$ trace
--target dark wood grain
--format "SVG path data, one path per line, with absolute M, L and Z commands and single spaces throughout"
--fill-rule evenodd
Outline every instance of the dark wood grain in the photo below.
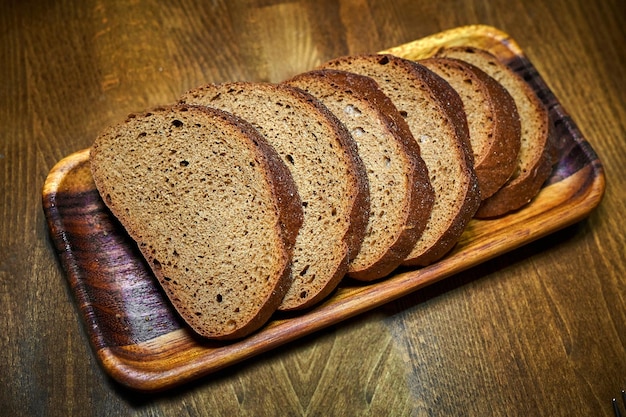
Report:
M 611 416 L 610 401 L 626 384 L 626 264 L 623 252 L 626 241 L 623 168 L 626 161 L 624 80 L 626 76 L 626 18 L 621 0 L 490 1 L 478 0 L 438 2 L 414 1 L 147 1 L 117 2 L 102 0 L 42 2 L 9 0 L 0 4 L 0 298 L 0 350 L 0 401 L 3 415 L 21 416 L 46 415 L 150 416 L 159 415 L 332 415 Z M 354 318 L 167 393 L 141 395 L 128 391 L 109 379 L 89 346 L 89 338 L 51 241 L 41 203 L 41 188 L 50 169 L 65 156 L 89 146 L 99 131 L 132 111 L 173 101 L 184 91 L 209 81 L 244 79 L 273 81 L 344 53 L 378 51 L 454 27 L 474 23 L 488 24 L 506 31 L 517 41 L 603 163 L 608 185 L 602 202 L 584 221 Z

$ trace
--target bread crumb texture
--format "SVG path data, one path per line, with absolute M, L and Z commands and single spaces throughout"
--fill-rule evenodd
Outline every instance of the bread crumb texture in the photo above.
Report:
M 385 94 L 390 98 L 406 121 L 421 151 L 421 155 L 427 166 L 431 184 L 436 194 L 430 218 L 421 236 L 407 257 L 408 262 L 415 264 L 428 264 L 442 256 L 450 249 L 475 211 L 478 189 L 474 169 L 464 111 L 457 93 L 453 91 L 449 85 L 425 67 L 404 59 L 387 55 L 365 55 L 341 58 L 325 63 L 323 67 L 351 71 L 371 77 L 377 81 Z M 462 122 L 466 125 L 458 126 Z
M 369 210 L 369 199 L 363 198 L 368 192 L 364 169 L 352 139 L 341 123 L 312 96 L 288 86 L 263 83 L 245 83 L 212 84 L 195 89 L 183 95 L 182 102 L 215 107 L 230 112 L 250 121 L 277 151 L 292 174 L 302 201 L 303 213 L 303 224 L 297 237 L 292 264 L 293 281 L 279 309 L 288 310 L 304 308 L 318 301 L 336 286 L 347 271 L 348 254 L 358 248 L 350 246 L 348 239 L 360 235 L 359 247 L 364 231 L 350 229 L 356 222 L 355 216 L 363 217 L 363 212 Z
M 301 74 L 286 82 L 312 94 L 331 110 L 350 131 L 358 147 L 359 154 L 366 168 L 370 193 L 370 214 L 364 239 L 360 251 L 351 259 L 348 274 L 357 279 L 368 281 L 384 277 L 396 268 L 408 253 L 423 230 L 428 214 L 419 213 L 430 208 L 432 191 L 426 168 L 407 124 L 389 98 L 380 89 L 374 79 L 351 72 L 327 69 L 320 69 Z
M 186 106 L 171 109 L 161 109 L 130 117 L 125 122 L 106 131 L 95 143 L 91 152 L 91 164 L 96 183 L 107 204 L 135 240 L 171 301 L 184 319 L 200 334 L 211 337 L 228 337 L 246 329 L 259 318 L 274 295 L 288 266 L 289 256 L 280 226 L 278 197 L 271 184 L 272 174 L 267 158 L 259 148 L 260 135 L 250 134 L 251 129 L 241 127 L 242 122 L 220 112 Z

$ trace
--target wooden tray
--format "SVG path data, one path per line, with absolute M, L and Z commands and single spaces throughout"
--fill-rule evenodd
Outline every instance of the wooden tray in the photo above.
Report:
M 168 303 L 132 241 L 102 203 L 91 179 L 87 149 L 73 154 L 60 161 L 50 172 L 43 189 L 43 205 L 52 238 L 94 350 L 105 371 L 122 384 L 138 390 L 151 391 L 169 388 L 211 373 L 406 295 L 420 288 L 497 256 L 580 220 L 590 213 L 600 202 L 605 188 L 605 179 L 602 166 L 593 150 L 515 42 L 503 32 L 487 26 L 469 26 L 451 30 L 384 51 L 412 59 L 427 57 L 440 45 L 474 45 L 491 51 L 526 79 L 549 107 L 560 149 L 560 160 L 537 198 L 524 209 L 497 220 L 472 221 L 454 250 L 441 261 L 426 268 L 402 271 L 381 282 L 366 285 L 345 282 L 326 302 L 305 314 L 288 317 L 279 315 L 260 331 L 236 343 L 215 343 L 197 338 L 181 321 Z

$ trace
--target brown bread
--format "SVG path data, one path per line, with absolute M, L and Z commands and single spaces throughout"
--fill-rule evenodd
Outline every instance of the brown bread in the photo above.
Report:
M 522 207 L 532 200 L 552 171 L 552 167 L 556 160 L 555 148 L 550 138 L 549 118 L 547 109 L 526 82 L 508 67 L 487 51 L 472 47 L 458 47 L 444 48 L 437 52 L 436 56 L 454 58 L 468 62 L 476 66 L 498 81 L 506 89 L 515 100 L 521 123 L 521 145 L 516 169 L 511 177 L 501 189 L 482 203 L 475 217 L 486 218 L 497 217 Z
M 336 287 L 347 271 L 349 257 L 357 254 L 362 243 L 369 214 L 369 191 L 365 169 L 350 134 L 337 118 L 313 96 L 293 87 L 266 83 L 238 83 L 210 84 L 185 93 L 180 101 L 220 108 L 244 118 L 254 125 L 277 151 L 290 170 L 297 186 L 303 204 L 304 221 L 296 241 L 292 270 L 293 282 L 280 306 L 279 310 L 292 310 L 310 307 L 324 298 Z
M 251 125 L 225 112 L 195 106 L 173 106 L 131 116 L 123 123 L 110 127 L 95 142 L 89 155 L 94 180 L 104 201 L 135 241 L 168 297 L 182 318 L 201 336 L 218 339 L 232 339 L 246 336 L 264 324 L 276 310 L 290 284 L 290 267 L 294 244 L 302 219 L 301 205 L 291 175 L 274 150 Z
M 389 55 L 362 55 L 336 59 L 326 63 L 322 67 L 349 71 L 372 77 L 404 117 L 421 149 L 421 154 L 428 168 L 430 180 L 435 192 L 435 199 L 430 218 L 424 232 L 404 262 L 408 265 L 427 265 L 441 258 L 454 246 L 480 203 L 480 195 L 474 168 L 466 116 L 458 93 L 444 80 L 425 67 L 409 60 Z
M 428 221 L 434 198 L 426 167 L 420 155 L 420 150 L 407 124 L 391 101 L 371 78 L 349 72 L 333 70 L 316 70 L 301 74 L 287 81 L 289 85 L 298 87 L 310 93 L 322 101 L 346 126 L 357 143 L 359 154 L 367 169 L 371 203 L 370 214 L 366 235 L 360 250 L 349 266 L 348 275 L 356 279 L 367 281 L 382 278 L 397 268 L 409 253 L 422 233 Z
M 445 79 L 459 94 L 466 111 L 474 160 L 474 165 L 483 201 L 499 190 L 512 175 L 517 165 L 517 159 L 521 143 L 521 130 L 519 118 L 514 100 L 503 86 L 479 68 L 464 61 L 450 58 L 431 58 L 418 61 Z

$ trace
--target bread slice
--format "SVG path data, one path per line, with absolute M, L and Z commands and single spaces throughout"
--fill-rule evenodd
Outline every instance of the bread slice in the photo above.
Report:
M 409 253 L 424 230 L 432 208 L 434 196 L 426 167 L 420 155 L 420 150 L 405 121 L 391 101 L 379 88 L 376 82 L 371 78 L 349 72 L 333 70 L 314 70 L 296 76 L 285 83 L 300 88 L 314 95 L 339 118 L 352 134 L 358 146 L 358 150 L 367 170 L 370 193 L 370 214 L 366 234 L 359 253 L 350 262 L 348 275 L 358 280 L 369 281 L 384 277 L 397 268 Z
M 514 172 L 521 143 L 521 130 L 519 117 L 514 100 L 502 85 L 477 67 L 466 62 L 450 58 L 431 58 L 418 61 L 446 80 L 459 94 L 466 111 L 474 160 L 474 165 L 483 201 L 501 188 Z
M 434 205 L 426 229 L 403 263 L 409 265 L 427 265 L 441 258 L 455 245 L 468 222 L 473 216 L 480 202 L 480 195 L 474 168 L 466 116 L 458 93 L 444 80 L 425 67 L 409 60 L 389 55 L 374 54 L 339 58 L 326 63 L 321 67 L 349 71 L 372 77 L 402 114 L 421 150 L 421 154 L 429 171 L 429 177 L 435 193 Z
M 201 336 L 217 339 L 231 339 L 243 337 L 262 326 L 275 311 L 290 283 L 290 264 L 297 233 L 302 221 L 302 211 L 295 185 L 286 167 L 273 149 L 251 125 L 229 114 L 216 110 L 190 106 L 175 106 L 129 116 L 124 122 L 109 128 L 98 137 L 90 151 L 90 162 L 95 183 L 105 203 L 135 241 L 165 292 L 182 318 Z
M 316 99 L 303 91 L 290 86 L 265 83 L 236 82 L 223 84 L 210 84 L 185 93 L 180 101 L 219 108 L 233 113 L 248 120 L 264 135 L 290 169 L 302 201 L 304 213 L 304 221 L 296 242 L 292 268 L 293 282 L 280 306 L 279 310 L 293 310 L 309 307 L 321 300 L 335 288 L 347 271 L 349 257 L 357 254 L 362 243 L 369 214 L 369 190 L 364 166 L 358 155 L 356 146 L 349 132 L 333 114 Z
M 459 59 L 470 63 L 481 69 L 504 86 L 514 99 L 519 114 L 521 125 L 521 145 L 516 169 L 511 177 L 499 191 L 484 201 L 478 211 L 476 217 L 484 218 L 497 217 L 522 207 L 532 200 L 552 171 L 552 167 L 556 160 L 556 152 L 555 147 L 550 138 L 549 116 L 547 109 L 528 84 L 508 67 L 487 51 L 473 47 L 457 47 L 443 48 L 435 54 L 439 57 L 446 57 Z

